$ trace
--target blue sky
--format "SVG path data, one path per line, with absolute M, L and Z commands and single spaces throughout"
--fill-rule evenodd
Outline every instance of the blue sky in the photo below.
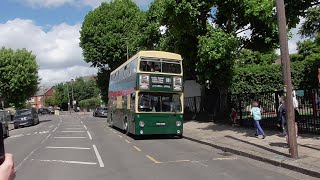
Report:
M 81 49 L 79 46 L 80 29 L 85 16 L 88 12 L 101 4 L 101 2 L 110 2 L 110 0 L 1 0 L 0 7 L 0 47 L 4 47 L 16 49 L 21 48 L 25 48 L 31 51 L 37 56 L 37 62 L 39 66 L 39 73 L 42 85 L 53 85 L 60 82 L 68 81 L 73 78 L 81 76 L 96 74 L 97 69 L 84 62 Z M 132 0 L 143 10 L 148 10 L 150 3 L 154 0 Z
M 96 74 L 98 70 L 83 61 L 82 50 L 79 46 L 80 29 L 85 16 L 88 12 L 101 4 L 101 2 L 110 2 L 110 0 L 1 0 L 0 7 L 0 48 L 2 46 L 15 49 L 20 48 L 25 48 L 33 52 L 37 57 L 37 62 L 39 66 L 39 73 L 42 85 L 53 85 L 57 83 L 66 81 L 81 76 Z M 295 35 L 289 41 L 289 48 L 290 52 L 296 52 L 296 42 L 301 39 L 297 34 L 298 29 L 293 29 L 292 32 Z M 154 0 L 132 0 L 143 10 L 147 10 L 150 4 Z M 240 36 L 247 36 L 252 33 L 244 31 Z

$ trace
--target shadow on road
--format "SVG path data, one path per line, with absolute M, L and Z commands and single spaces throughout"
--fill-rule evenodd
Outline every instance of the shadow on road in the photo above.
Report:
M 39 123 L 49 122 L 53 120 L 47 119 L 49 120 L 40 120 Z

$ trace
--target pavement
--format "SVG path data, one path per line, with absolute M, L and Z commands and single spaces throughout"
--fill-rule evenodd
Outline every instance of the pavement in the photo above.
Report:
M 257 139 L 254 135 L 254 129 L 250 129 L 236 126 L 217 124 L 210 122 L 188 121 L 184 124 L 184 138 L 213 147 L 224 151 L 243 156 L 292 170 L 315 177 L 320 178 L 320 135 L 310 135 L 300 134 L 297 139 L 298 145 L 298 149 L 299 159 L 291 159 L 289 155 L 289 150 L 287 146 L 285 137 L 279 131 L 265 131 L 267 136 L 264 140 L 260 135 Z
M 105 118 L 93 117 L 92 114 L 68 113 L 61 113 L 59 116 L 51 115 L 40 116 L 40 124 L 33 126 L 16 129 L 10 131 L 10 137 L 5 139 L 5 151 L 13 154 L 17 172 L 16 179 L 42 179 L 51 180 L 62 179 L 75 180 L 102 179 L 121 180 L 125 179 L 138 180 L 144 179 L 153 180 L 165 179 L 170 180 L 182 179 L 187 180 L 252 180 L 257 179 L 266 180 L 275 179 L 288 180 L 295 179 L 314 180 L 316 178 L 241 156 L 225 152 L 218 149 L 191 141 L 185 138 L 180 139 L 162 136 L 148 136 L 141 138 L 135 138 L 127 136 L 117 129 L 110 128 L 107 123 Z

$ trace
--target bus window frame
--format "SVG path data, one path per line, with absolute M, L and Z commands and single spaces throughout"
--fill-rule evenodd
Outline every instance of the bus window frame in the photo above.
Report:
M 172 74 L 181 75 L 183 70 L 182 69 L 182 60 L 174 59 L 159 58 L 149 57 L 140 57 L 139 62 L 139 66 L 136 67 L 138 67 L 140 72 L 151 73 L 159 73 Z M 149 62 L 160 63 L 160 71 L 144 71 L 141 67 L 141 63 L 144 62 Z M 163 72 L 163 63 L 171 64 L 175 64 L 180 65 L 180 73 L 167 72 Z

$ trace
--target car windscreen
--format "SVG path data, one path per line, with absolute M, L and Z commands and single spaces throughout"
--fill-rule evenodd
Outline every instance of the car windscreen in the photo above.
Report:
M 19 116 L 28 115 L 32 114 L 31 113 L 31 111 L 29 110 L 20 110 L 15 113 Z
M 172 93 L 155 93 L 145 92 L 141 92 L 140 94 L 139 92 L 138 110 L 141 112 L 181 112 L 182 110 L 180 96 L 180 94 Z

